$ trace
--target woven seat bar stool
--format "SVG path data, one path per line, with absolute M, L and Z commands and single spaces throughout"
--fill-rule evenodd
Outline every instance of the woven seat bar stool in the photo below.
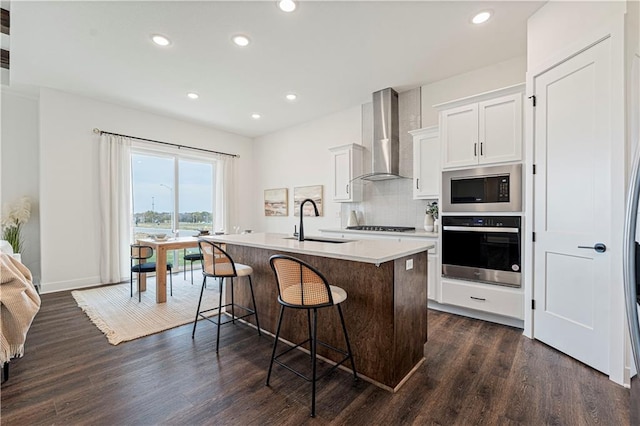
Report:
M 220 326 L 229 323 L 235 323 L 236 319 L 241 319 L 254 315 L 255 317 L 258 334 L 261 337 L 261 331 L 258 318 L 255 299 L 251 277 L 253 269 L 249 266 L 234 262 L 228 253 L 216 243 L 206 240 L 199 239 L 198 242 L 199 248 L 203 258 L 203 281 L 192 333 L 192 338 L 195 337 L 196 328 L 199 318 L 204 319 L 217 325 L 216 352 L 218 354 L 220 337 Z M 216 278 L 220 279 L 220 293 L 218 306 L 211 309 L 201 310 L 202 298 L 206 284 L 207 278 Z M 234 277 L 247 277 L 250 289 L 253 305 L 253 309 L 239 305 L 234 302 Z M 222 306 L 223 284 L 225 278 L 230 279 L 231 291 L 231 302 Z M 231 320 L 221 321 L 222 309 L 231 307 Z M 218 311 L 218 315 L 214 318 L 210 318 L 205 314 L 212 311 Z M 236 316 L 235 309 L 240 308 L 246 313 L 240 316 Z
M 281 305 L 274 344 L 266 382 L 268 387 L 274 361 L 275 362 L 307 381 L 311 382 L 311 417 L 315 417 L 316 387 L 316 382 L 334 370 L 349 359 L 353 373 L 354 381 L 358 379 L 356 371 L 344 318 L 340 304 L 347 299 L 347 293 L 340 287 L 329 285 L 325 277 L 311 265 L 299 259 L 286 255 L 275 255 L 270 258 L 270 264 L 275 274 L 278 287 L 278 301 Z M 276 351 L 285 308 L 306 309 L 308 322 L 309 338 L 302 342 L 276 355 Z M 338 311 L 347 349 L 346 351 L 334 347 L 317 339 L 317 309 L 336 306 Z M 282 362 L 277 358 L 309 342 L 310 344 L 312 376 L 308 377 Z M 317 348 L 318 344 L 344 355 L 344 358 L 319 377 L 317 375 Z
M 142 274 L 151 273 L 156 271 L 156 262 L 145 262 L 153 256 L 153 248 L 149 246 L 137 244 L 132 244 L 130 247 L 130 260 L 131 264 L 130 273 L 130 296 L 133 297 L 133 273 L 138 273 L 137 281 L 139 301 L 141 301 L 140 282 L 140 275 Z M 167 262 L 166 267 L 170 280 L 170 294 L 172 297 L 172 269 L 173 265 Z
M 185 266 L 183 270 L 184 274 L 184 278 L 186 281 L 186 261 L 190 262 L 191 282 L 192 285 L 193 283 L 193 263 L 198 261 L 202 262 L 203 258 L 201 253 L 200 252 L 192 253 L 187 253 L 187 249 L 183 249 L 183 259 L 185 263 Z

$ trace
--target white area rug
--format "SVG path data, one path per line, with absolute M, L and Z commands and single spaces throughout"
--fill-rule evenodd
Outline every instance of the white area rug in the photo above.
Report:
M 190 281 L 183 281 L 180 273 L 173 276 L 173 296 L 167 295 L 167 302 L 159 304 L 155 302 L 155 282 L 153 278 L 147 280 L 147 291 L 142 293 L 142 301 L 138 303 L 137 285 L 134 281 L 134 294 L 131 298 L 129 283 L 113 285 L 84 290 L 73 291 L 72 294 L 81 309 L 87 314 L 90 319 L 106 336 L 109 342 L 114 345 L 183 325 L 194 321 L 201 284 L 201 277 L 191 285 Z M 207 287 L 204 291 L 202 307 L 206 309 L 217 306 L 219 297 L 217 280 L 208 280 Z

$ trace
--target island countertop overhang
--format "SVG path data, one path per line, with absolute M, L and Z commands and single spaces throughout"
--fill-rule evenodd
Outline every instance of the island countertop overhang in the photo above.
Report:
M 377 265 L 403 257 L 433 249 L 436 244 L 426 241 L 395 241 L 370 239 L 364 240 L 350 239 L 343 243 L 329 243 L 313 241 L 306 241 L 300 242 L 294 239 L 290 235 L 275 233 L 249 233 L 247 234 L 236 234 L 208 236 L 204 239 L 229 244 L 234 244 L 251 247 L 278 250 L 280 251 L 368 263 Z M 317 237 L 307 236 L 307 238 L 323 238 Z

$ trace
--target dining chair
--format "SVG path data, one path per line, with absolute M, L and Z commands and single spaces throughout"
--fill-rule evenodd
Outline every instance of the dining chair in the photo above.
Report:
M 133 297 L 133 274 L 138 273 L 137 281 L 139 301 L 141 301 L 140 282 L 140 278 L 141 274 L 151 273 L 156 271 L 156 262 L 146 262 L 153 256 L 154 252 L 153 248 L 149 246 L 138 244 L 133 244 L 129 247 L 131 248 L 130 257 L 131 266 L 130 271 L 130 297 Z M 172 264 L 168 262 L 166 266 L 170 279 L 170 294 L 172 297 Z
M 184 276 L 184 280 L 186 280 L 186 261 L 190 262 L 191 282 L 192 286 L 193 284 L 193 263 L 199 261 L 202 263 L 203 257 L 201 253 L 199 252 L 187 253 L 187 249 L 183 249 L 183 258 L 185 265 L 184 270 L 183 268 Z

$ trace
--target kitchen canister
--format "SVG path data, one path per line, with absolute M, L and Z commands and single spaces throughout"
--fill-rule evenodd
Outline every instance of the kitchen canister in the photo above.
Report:
M 351 227 L 352 226 L 358 226 L 358 222 L 357 215 L 355 210 L 351 210 L 348 220 L 347 226 Z

